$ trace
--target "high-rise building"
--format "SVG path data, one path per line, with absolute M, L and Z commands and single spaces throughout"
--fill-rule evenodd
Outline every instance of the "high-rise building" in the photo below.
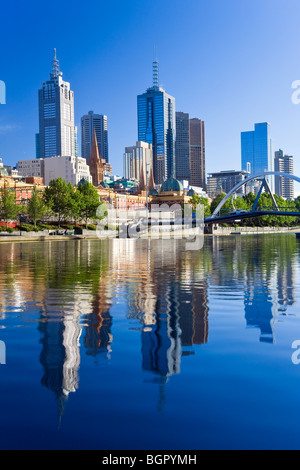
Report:
M 294 180 L 279 176 L 275 176 L 275 192 L 277 195 L 289 200 L 294 200 Z M 284 151 L 280 150 L 275 152 L 275 161 L 274 159 L 275 167 L 275 172 L 279 172 L 292 175 L 294 170 L 293 165 L 293 156 L 284 155 Z
M 192 118 L 194 119 L 190 119 L 190 185 L 206 189 L 206 176 L 205 153 L 205 122 L 197 118 Z
M 249 175 L 247 172 L 243 171 L 228 170 L 230 171 L 224 171 L 212 173 L 208 175 L 207 182 L 207 193 L 210 198 L 216 197 L 219 193 L 223 192 L 227 194 L 238 184 L 246 179 Z M 236 193 L 241 196 L 245 195 L 245 186 L 242 186 Z
M 107 162 L 109 161 L 108 142 L 108 131 L 107 116 L 105 115 L 95 114 L 92 110 L 86 115 L 81 118 L 81 156 L 87 160 L 88 162 L 91 155 L 94 130 L 96 133 L 97 143 L 100 157 Z
M 190 118 L 188 113 L 176 112 L 176 143 L 175 147 L 176 163 L 176 178 L 179 180 L 186 180 L 190 181 Z
M 56 156 L 75 156 L 75 137 L 74 114 L 74 93 L 70 88 L 70 83 L 63 81 L 61 72 L 59 66 L 59 62 L 56 57 L 56 49 L 54 49 L 54 58 L 52 62 L 52 71 L 50 75 L 50 80 L 43 83 L 42 89 L 39 90 L 39 158 L 46 158 Z
M 176 112 L 176 178 L 179 180 L 188 180 L 191 186 L 206 188 L 206 176 L 205 153 L 205 123 L 197 118 L 190 119 L 189 113 Z
M 137 142 L 135 146 L 125 148 L 124 159 L 124 177 L 127 179 L 135 179 L 140 181 L 141 177 L 141 173 L 143 172 L 143 177 L 145 177 L 147 171 L 149 177 L 150 171 L 153 167 L 153 158 L 152 145 L 148 143 L 142 142 Z
M 270 137 L 270 124 L 265 122 L 266 123 L 261 123 L 255 124 L 255 131 L 241 132 L 241 146 L 242 170 L 249 172 L 251 176 L 260 175 L 268 171 L 273 171 L 272 145 L 272 141 Z M 269 178 L 272 188 L 273 184 L 273 178 Z
M 159 86 L 159 71 L 158 60 L 153 61 L 153 86 L 143 94 L 137 97 L 138 117 L 138 140 L 152 144 L 153 152 L 153 168 L 155 183 L 160 185 L 165 180 L 171 176 L 175 176 L 175 152 L 176 130 L 175 105 L 175 98 L 168 94 L 163 88 Z
M 36 159 L 39 159 L 40 157 L 40 136 L 39 134 L 35 134 L 35 141 L 36 155 Z

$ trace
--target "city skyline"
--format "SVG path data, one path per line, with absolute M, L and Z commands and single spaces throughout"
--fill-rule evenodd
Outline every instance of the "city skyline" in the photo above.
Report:
M 113 25 L 113 9 L 106 4 L 105 9 L 108 18 L 103 33 L 110 32 L 104 42 L 93 43 L 89 41 L 89 48 L 83 48 L 74 37 L 75 27 L 81 21 L 84 26 L 95 21 L 86 15 L 80 16 L 76 7 L 71 14 L 74 24 L 70 40 L 59 38 L 52 32 L 37 45 L 32 38 L 25 38 L 21 46 L 15 40 L 5 48 L 0 79 L 6 83 L 7 103 L 0 106 L 0 153 L 6 164 L 15 165 L 18 159 L 34 158 L 35 154 L 35 134 L 38 130 L 38 106 L 36 92 L 49 72 L 49 62 L 56 46 L 65 78 L 71 82 L 75 95 L 75 125 L 80 129 L 80 118 L 90 109 L 108 116 L 110 123 L 110 146 L 111 162 L 116 173 L 122 175 L 122 157 L 125 146 L 137 140 L 136 96 L 144 91 L 151 82 L 152 46 L 157 43 L 160 63 L 161 84 L 176 98 L 176 110 L 186 110 L 192 118 L 198 116 L 206 122 L 206 155 L 207 173 L 222 170 L 225 157 L 232 169 L 240 170 L 240 132 L 252 128 L 254 122 L 270 122 L 274 148 L 284 148 L 287 153 L 295 156 L 295 174 L 300 174 L 299 154 L 300 150 L 300 137 L 297 132 L 300 124 L 300 107 L 292 103 L 292 83 L 300 77 L 300 68 L 296 58 L 297 47 L 295 21 L 300 6 L 293 0 L 289 1 L 291 8 L 281 11 L 282 2 L 254 2 L 253 8 L 230 0 L 226 7 L 216 1 L 222 22 L 207 2 L 192 1 L 187 4 L 183 16 L 186 39 L 180 48 L 180 39 L 168 24 L 164 32 L 151 33 L 137 44 L 130 28 L 141 14 L 147 11 L 149 17 L 138 24 L 138 31 L 142 26 L 149 32 L 158 2 L 146 2 L 139 7 L 135 1 L 125 6 L 118 2 L 119 11 L 124 14 L 123 21 L 127 20 L 124 36 L 116 34 L 121 18 Z M 203 28 L 197 34 L 192 28 L 200 11 L 203 19 Z M 201 52 L 201 60 L 206 66 L 199 69 L 200 55 L 195 53 L 204 38 L 207 46 Z M 278 39 L 275 33 L 279 26 L 283 28 L 289 24 L 288 34 Z M 40 57 L 38 61 L 31 61 L 29 70 L 25 49 Z M 18 87 L 19 79 L 16 71 L 21 68 L 28 72 L 23 74 L 22 87 Z M 179 2 L 175 1 L 170 15 L 171 19 L 178 14 Z M 268 55 L 263 54 L 259 47 L 260 41 L 268 44 Z M 50 21 L 45 19 L 33 28 L 36 33 Z M 168 10 L 169 0 L 161 3 L 162 13 Z M 233 21 L 238 21 L 234 33 L 230 29 Z M 20 35 L 24 33 L 23 18 L 20 27 Z M 5 24 L 0 36 L 8 33 Z M 246 59 L 247 55 L 252 60 L 250 68 Z M 74 38 L 76 47 L 72 48 L 70 43 Z M 277 61 L 281 63 L 280 69 L 275 67 Z M 191 47 L 187 50 L 182 47 L 187 44 Z M 166 38 L 169 32 L 173 41 Z M 57 18 L 57 26 L 63 21 Z M 218 35 L 213 34 L 219 26 Z M 158 27 L 163 19 L 158 18 Z M 24 9 L 24 20 L 28 14 Z M 101 7 L 94 3 L 96 10 Z M 34 18 L 37 13 L 30 11 Z M 104 68 L 108 73 L 100 73 Z M 240 43 L 236 40 L 241 34 Z M 138 66 L 131 68 L 136 61 Z M 23 11 L 21 2 L 19 8 Z

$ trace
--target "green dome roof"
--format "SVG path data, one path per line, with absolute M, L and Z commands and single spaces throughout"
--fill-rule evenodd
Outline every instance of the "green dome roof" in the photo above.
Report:
M 82 185 L 84 186 L 87 181 L 87 179 L 83 178 L 78 182 L 77 187 L 78 187 Z
M 153 195 L 151 196 L 155 195 L 158 195 L 158 191 L 154 188 L 153 188 L 149 191 L 149 195 Z
M 101 188 L 109 189 L 109 185 L 104 181 L 102 181 L 99 185 L 98 187 L 103 187 Z
M 176 179 L 172 177 L 170 177 L 162 184 L 161 188 L 161 192 L 164 192 L 183 191 L 183 185 Z
M 192 187 L 188 192 L 188 194 L 187 195 L 192 197 L 192 195 L 193 197 L 196 193 Z

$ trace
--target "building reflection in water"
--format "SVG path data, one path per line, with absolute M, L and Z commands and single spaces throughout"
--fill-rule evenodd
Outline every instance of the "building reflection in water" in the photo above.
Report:
M 49 286 L 44 301 L 44 309 L 39 326 L 39 330 L 42 336 L 41 342 L 42 346 L 40 361 L 44 369 L 44 373 L 41 383 L 55 393 L 59 407 L 59 419 L 61 419 L 69 394 L 76 391 L 79 386 L 80 348 L 80 340 L 84 329 L 85 331 L 84 345 L 88 354 L 94 356 L 103 351 L 110 351 L 110 345 L 112 338 L 110 331 L 111 323 L 111 318 L 109 314 L 109 306 L 111 302 L 106 296 L 105 280 L 101 285 L 101 274 L 107 263 L 105 256 L 99 258 L 91 256 L 89 244 L 82 249 L 81 243 L 74 245 L 69 245 L 70 249 L 67 249 L 61 245 L 56 246 L 55 259 L 60 261 L 48 265 Z M 49 249 L 49 259 L 51 260 L 52 248 L 50 244 Z M 69 263 L 70 258 L 74 264 Z
M 251 237 L 246 242 L 240 238 L 223 238 L 206 239 L 205 248 L 198 252 L 184 250 L 185 242 L 178 240 L 113 240 L 101 242 L 46 243 L 33 250 L 26 245 L 10 245 L 9 251 L 0 246 L 0 292 L 9 292 L 10 298 L 0 295 L 0 319 L 5 326 L 5 317 L 1 317 L 11 306 L 31 312 L 33 302 L 40 311 L 39 326 L 41 350 L 40 362 L 43 367 L 42 384 L 54 393 L 58 401 L 60 417 L 69 395 L 79 389 L 81 355 L 108 360 L 112 357 L 114 336 L 118 339 L 119 331 L 113 331 L 113 315 L 110 310 L 120 297 L 124 300 L 127 318 L 135 322 L 140 331 L 141 339 L 141 368 L 151 374 L 151 380 L 158 383 L 160 392 L 159 409 L 163 406 L 165 395 L 165 385 L 171 376 L 180 373 L 183 357 L 195 354 L 195 346 L 207 344 L 209 336 L 208 314 L 213 315 L 214 292 L 225 301 L 225 294 L 236 295 L 243 304 L 247 327 L 260 329 L 260 341 L 275 342 L 274 324 L 278 315 L 288 315 L 288 308 L 296 303 L 296 277 L 294 260 L 300 249 L 293 237 L 258 239 Z
M 244 297 L 244 306 L 246 323 L 248 328 L 256 328 L 260 330 L 260 342 L 276 343 L 274 327 L 278 315 L 287 315 L 288 307 L 296 304 L 296 275 L 295 260 L 298 248 L 296 240 L 292 237 L 272 237 L 249 237 L 246 244 L 239 237 L 234 240 L 230 239 L 215 238 L 212 242 L 213 260 L 213 267 L 210 282 L 215 286 L 229 287 L 231 292 L 240 292 L 243 285 Z M 222 266 L 221 271 L 217 266 Z

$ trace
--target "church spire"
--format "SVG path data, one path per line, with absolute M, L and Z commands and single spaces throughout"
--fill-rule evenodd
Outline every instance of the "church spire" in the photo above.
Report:
M 99 185 L 104 179 L 104 168 L 101 156 L 99 156 L 99 152 L 96 134 L 96 132 L 94 128 L 92 147 L 91 154 L 91 155 L 88 163 L 90 168 L 90 173 L 92 177 L 92 182 L 95 187 L 99 186 Z
M 155 184 L 153 172 L 153 168 L 151 166 L 149 179 L 148 186 L 148 190 L 151 191 L 152 189 L 156 189 L 155 186 Z
M 139 190 L 141 191 L 145 191 L 146 189 L 145 177 L 144 170 L 144 165 L 142 164 L 140 172 L 139 183 Z

